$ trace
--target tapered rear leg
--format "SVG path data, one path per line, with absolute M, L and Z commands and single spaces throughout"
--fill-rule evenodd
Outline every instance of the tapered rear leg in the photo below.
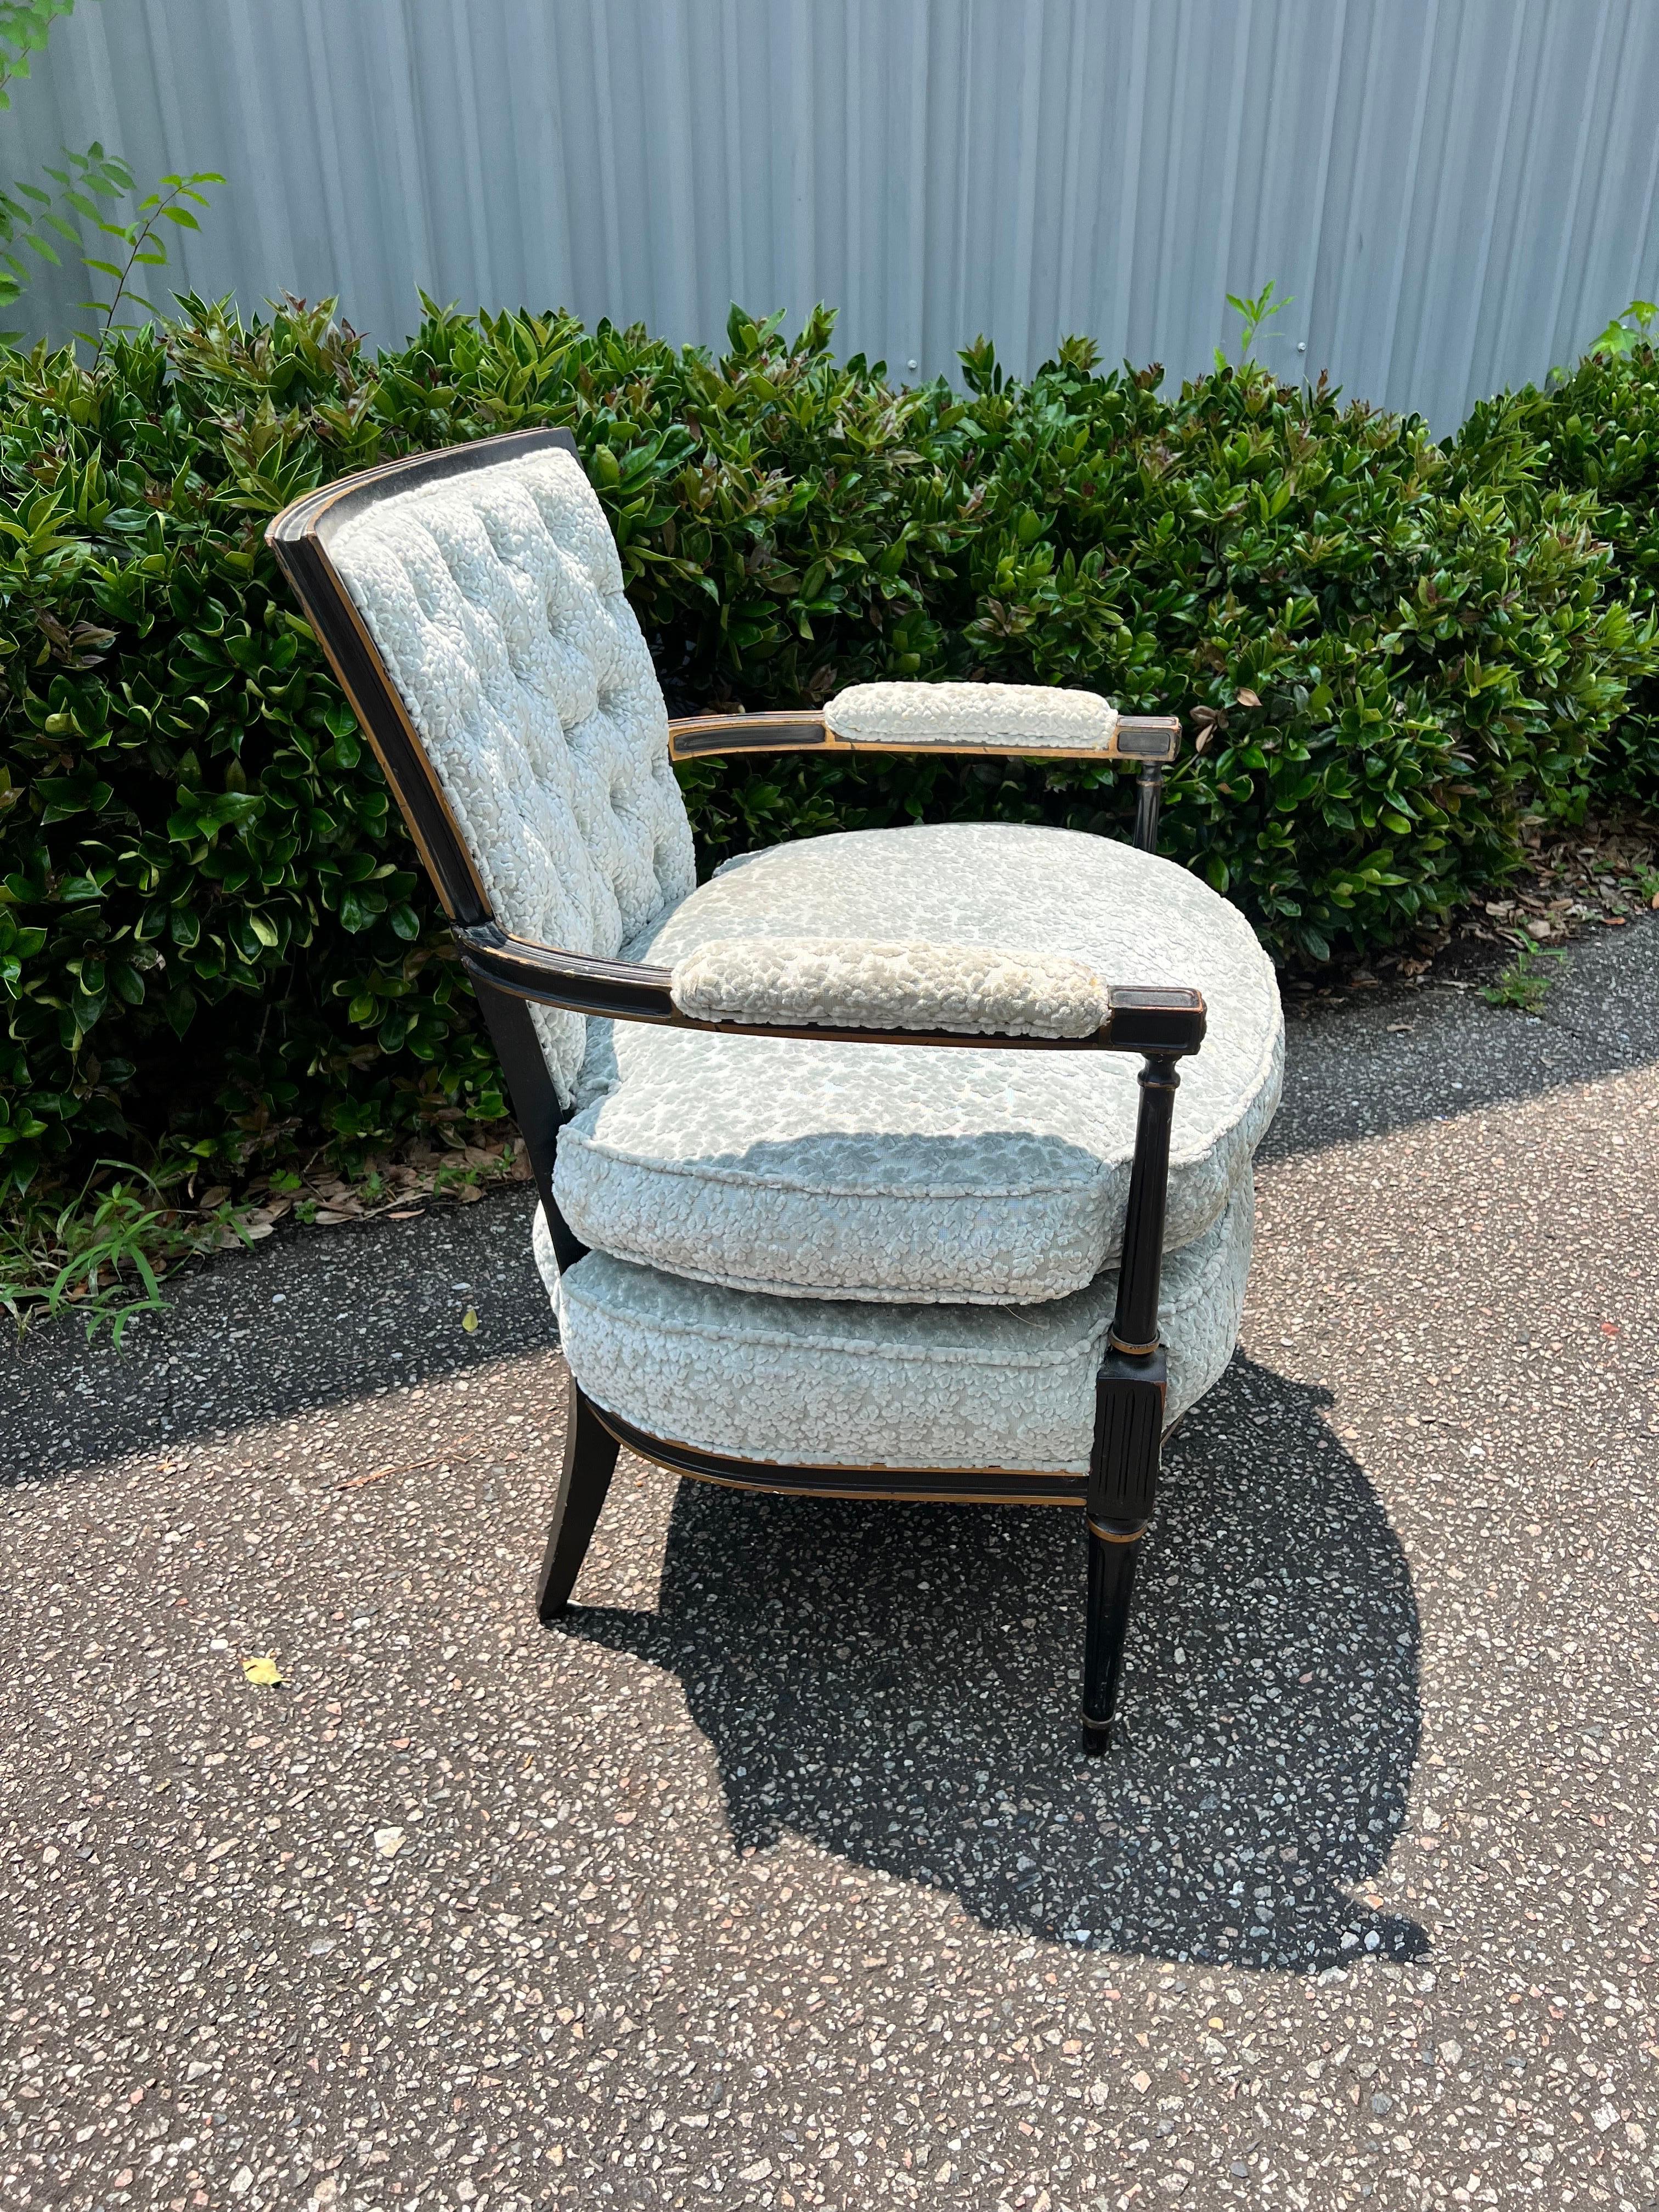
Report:
M 542 1571 L 538 1601 L 538 1619 L 544 1624 L 551 1623 L 566 1609 L 608 1492 L 620 1446 L 603 1425 L 572 1375 L 569 1388 L 564 1461 Z

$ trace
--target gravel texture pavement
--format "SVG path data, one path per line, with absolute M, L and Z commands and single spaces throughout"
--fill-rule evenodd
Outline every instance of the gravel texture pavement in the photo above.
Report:
M 185 1282 L 118 1358 L 60 1326 L 5 1355 L 0 1496 L 0 2205 L 202 2208 L 856 2207 L 1601 2206 L 1648 2212 L 1659 2202 L 1655 1867 L 1659 1698 L 1659 923 L 1587 940 L 1537 1021 L 1443 986 L 1368 994 L 1293 1025 L 1289 1097 L 1260 1172 L 1261 1219 L 1243 1350 L 1173 1445 L 1131 1643 L 1126 1743 L 1105 1763 L 1074 1748 L 1085 1554 L 1077 1516 L 754 1500 L 673 1480 L 625 1455 L 567 1625 L 540 1630 L 531 1595 L 559 1452 L 563 1382 L 517 1193 L 443 1217 L 278 1238 Z

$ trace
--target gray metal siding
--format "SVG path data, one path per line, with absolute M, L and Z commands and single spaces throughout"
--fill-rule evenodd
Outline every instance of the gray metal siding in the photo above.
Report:
M 1277 279 L 1296 304 L 1265 330 L 1259 351 L 1288 374 L 1325 368 L 1350 392 L 1452 427 L 1475 398 L 1570 358 L 1632 295 L 1658 293 L 1659 8 L 1652 0 L 82 0 L 0 123 L 13 174 L 99 137 L 148 179 L 166 169 L 218 168 L 230 179 L 198 239 L 182 236 L 168 289 L 340 295 L 343 312 L 378 339 L 399 339 L 417 317 L 416 289 L 470 306 L 557 305 L 718 345 L 732 298 L 756 310 L 837 304 L 840 349 L 951 372 L 958 345 L 988 331 L 1009 367 L 1029 370 L 1069 331 L 1096 336 L 1105 355 L 1194 371 L 1233 327 L 1222 295 Z M 61 332 L 87 279 L 51 273 L 17 312 Z

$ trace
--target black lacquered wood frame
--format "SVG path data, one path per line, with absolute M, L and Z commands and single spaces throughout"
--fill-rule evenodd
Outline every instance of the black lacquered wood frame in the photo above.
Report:
M 865 1498 L 1076 1504 L 1085 1508 L 1091 1551 L 1084 1707 L 1085 1748 L 1098 1752 L 1109 1742 L 1136 1557 L 1154 1502 L 1164 1397 L 1164 1363 L 1157 1332 L 1170 1120 L 1180 1058 L 1200 1048 L 1206 1011 L 1197 991 L 1127 986 L 1110 991 L 1107 1022 L 1089 1038 L 1060 1039 L 823 1026 L 787 1028 L 695 1020 L 674 1006 L 669 970 L 526 942 L 501 926 L 410 712 L 329 554 L 339 527 L 380 501 L 444 478 L 554 447 L 577 453 L 569 431 L 521 431 L 382 465 L 304 496 L 275 519 L 267 537 L 377 757 L 437 890 L 497 1048 L 562 1271 L 578 1264 L 586 1251 L 562 1216 L 553 1189 L 559 1131 L 565 1119 L 528 1010 L 533 1003 L 611 1018 L 725 1034 L 984 1050 L 1131 1052 L 1142 1054 L 1141 1101 L 1113 1327 L 1097 1385 L 1095 1439 L 1088 1476 L 991 1468 L 915 1469 L 806 1466 L 732 1458 L 640 1429 L 589 1400 L 573 1376 L 563 1474 L 543 1568 L 538 1608 L 550 1620 L 568 1601 L 623 1445 L 676 1472 L 742 1490 Z M 1101 754 L 1022 745 L 911 746 L 838 738 L 817 714 L 699 717 L 670 725 L 672 758 L 765 750 L 995 753 L 1021 757 L 1119 761 L 1141 768 L 1135 843 L 1155 848 L 1163 770 L 1179 747 L 1178 721 L 1125 717 Z
M 823 712 L 793 710 L 733 715 L 710 715 L 670 721 L 670 757 L 678 762 L 711 757 L 782 751 L 850 756 L 915 755 L 1016 758 L 1081 764 L 1091 762 L 1139 768 L 1133 843 L 1139 850 L 1156 851 L 1165 768 L 1178 757 L 1181 726 L 1176 717 L 1119 717 L 1110 743 L 1098 749 L 1072 746 L 1045 747 L 1040 743 L 1018 740 L 945 743 L 847 737 L 831 729 Z

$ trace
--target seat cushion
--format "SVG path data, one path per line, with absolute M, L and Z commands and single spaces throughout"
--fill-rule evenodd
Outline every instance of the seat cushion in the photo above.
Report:
M 597 1250 L 702 1281 L 787 1297 L 996 1304 L 1062 1298 L 1091 1285 L 1118 1253 L 1137 1114 L 1139 1060 L 1133 1055 L 804 1042 L 592 1022 L 575 1118 L 561 1132 L 555 1194 L 576 1236 Z M 1099 837 L 1017 824 L 957 824 L 836 835 L 768 849 L 730 864 L 629 948 L 629 957 L 670 967 L 708 939 L 801 936 L 894 939 L 1076 956 L 1111 984 L 1196 986 L 1210 1009 L 1202 1050 L 1184 1062 L 1175 1111 L 1166 1249 L 1192 1243 L 1218 1218 L 1276 1108 L 1282 1066 L 1282 1024 L 1273 970 L 1243 915 L 1196 878 L 1172 864 Z
M 818 1467 L 973 1469 L 1079 1474 L 1086 1473 L 1094 1424 L 1095 1382 L 1116 1296 L 1115 1271 L 1068 1297 L 1024 1308 L 782 1299 L 710 1286 L 591 1252 L 559 1279 L 543 1217 L 537 1214 L 537 1260 L 556 1304 L 565 1354 L 582 1389 L 597 1404 L 651 1434 L 730 1457 Z M 1170 1364 L 1166 1422 L 1172 1424 L 1225 1370 L 1237 1337 L 1250 1253 L 1255 1196 L 1247 1165 L 1223 1214 L 1201 1237 L 1165 1263 L 1159 1323 Z

